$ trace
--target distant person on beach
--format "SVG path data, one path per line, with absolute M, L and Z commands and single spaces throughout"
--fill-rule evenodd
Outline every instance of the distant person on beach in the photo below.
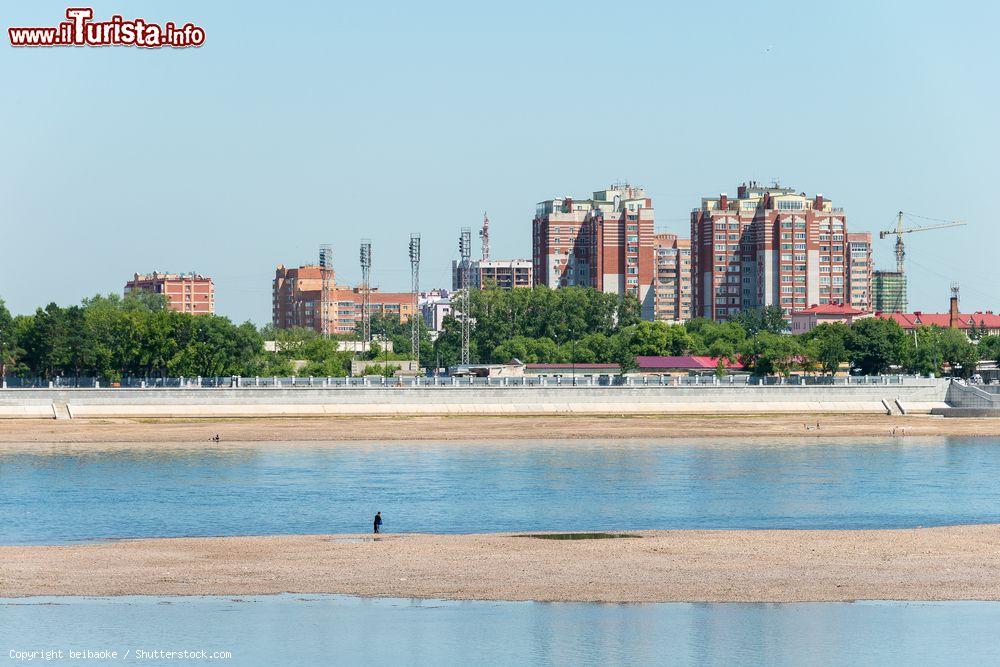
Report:
M 381 513 L 380 511 L 376 513 L 374 520 L 374 533 L 376 534 L 380 533 L 380 529 L 382 522 Z

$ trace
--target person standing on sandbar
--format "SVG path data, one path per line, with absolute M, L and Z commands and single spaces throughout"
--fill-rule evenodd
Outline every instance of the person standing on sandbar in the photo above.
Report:
M 381 513 L 380 511 L 375 514 L 374 520 L 374 533 L 376 534 L 380 533 L 380 529 L 382 522 Z

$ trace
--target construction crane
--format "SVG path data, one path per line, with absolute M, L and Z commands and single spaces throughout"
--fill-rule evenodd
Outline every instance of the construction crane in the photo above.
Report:
M 489 229 L 489 220 L 485 211 L 482 227 L 479 233 L 482 240 L 482 259 L 487 262 L 490 258 Z
M 896 228 L 879 232 L 879 238 L 883 239 L 891 235 L 896 235 L 895 250 L 897 272 L 903 275 L 904 269 L 904 262 L 905 252 L 903 238 L 903 234 L 921 231 L 961 226 L 965 225 L 966 221 L 940 221 L 940 224 L 927 225 L 914 227 L 904 228 L 903 223 L 904 212 L 899 211 L 897 215 L 897 223 Z M 924 219 L 933 220 L 930 217 Z M 918 218 L 923 216 L 913 216 Z

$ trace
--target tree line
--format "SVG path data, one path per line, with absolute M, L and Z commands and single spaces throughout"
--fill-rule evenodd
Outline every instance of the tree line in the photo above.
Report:
M 682 325 L 642 321 L 638 300 L 578 287 L 558 289 L 471 290 L 471 360 L 478 363 L 505 363 L 516 358 L 525 363 L 618 363 L 625 371 L 634 367 L 636 356 L 704 355 L 725 359 L 755 374 L 788 374 L 792 372 L 834 372 L 847 366 L 867 375 L 899 369 L 909 373 L 971 375 L 979 360 L 1000 358 L 1000 337 L 979 332 L 976 344 L 955 328 L 921 327 L 909 334 L 893 321 L 867 317 L 851 324 L 822 324 L 806 334 L 790 336 L 780 307 L 743 311 L 722 324 L 698 317 Z M 133 297 L 95 296 L 69 308 L 50 304 L 30 315 L 12 316 L 0 299 L 0 374 L 49 378 L 98 376 L 114 381 L 127 377 L 227 376 L 342 376 L 350 374 L 353 357 L 380 361 L 379 369 L 389 374 L 395 367 L 391 362 L 410 358 L 411 326 L 395 317 L 372 316 L 371 329 L 377 340 L 363 355 L 338 350 L 338 339 L 359 339 L 358 334 L 325 338 L 309 329 L 279 330 L 270 325 L 258 329 L 250 322 L 237 325 L 222 316 L 181 314 L 168 309 L 162 295 L 142 294 Z M 449 316 L 435 340 L 419 320 L 420 363 L 425 367 L 447 367 L 460 363 L 461 321 Z M 275 341 L 275 351 L 264 350 L 264 340 Z
M 477 363 L 504 363 L 515 358 L 525 363 L 618 363 L 625 371 L 635 367 L 635 356 L 710 356 L 728 360 L 755 374 L 788 374 L 795 371 L 833 373 L 845 366 L 863 374 L 879 374 L 895 369 L 917 374 L 940 374 L 946 370 L 963 377 L 973 374 L 979 360 L 1000 358 L 1000 337 L 977 332 L 978 342 L 973 344 L 960 330 L 933 326 L 918 328 L 915 333 L 906 333 L 895 321 L 873 317 L 857 320 L 852 324 L 823 324 L 802 335 L 787 334 L 788 322 L 779 306 L 743 310 L 722 324 L 700 317 L 681 324 L 641 321 L 639 301 L 580 287 L 558 289 L 472 290 L 470 297 L 471 332 L 470 358 Z M 433 348 L 445 366 L 458 362 L 461 340 L 461 323 L 454 316 L 445 320 L 444 329 Z

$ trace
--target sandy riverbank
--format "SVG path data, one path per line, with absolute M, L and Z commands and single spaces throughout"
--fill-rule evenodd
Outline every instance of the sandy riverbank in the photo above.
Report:
M 852 531 L 639 531 L 640 538 L 558 541 L 511 535 L 385 535 L 379 542 L 355 536 L 285 536 L 138 540 L 73 546 L 0 547 L 0 597 L 40 595 L 126 595 L 324 593 L 421 598 L 623 602 L 694 601 L 774 602 L 873 599 L 912 600 L 1000 600 L 1000 524 L 904 530 Z
M 799 415 L 710 416 L 637 416 L 615 417 L 571 416 L 475 416 L 280 418 L 213 420 L 0 420 L 0 450 L 32 443 L 90 443 L 98 447 L 110 443 L 154 443 L 159 446 L 205 442 L 218 433 L 224 442 L 333 442 L 353 440 L 446 440 L 483 441 L 531 439 L 600 439 L 696 437 L 768 437 L 889 436 L 894 433 L 917 436 L 995 436 L 1000 434 L 1000 419 L 967 419 L 913 416 L 803 414 Z

